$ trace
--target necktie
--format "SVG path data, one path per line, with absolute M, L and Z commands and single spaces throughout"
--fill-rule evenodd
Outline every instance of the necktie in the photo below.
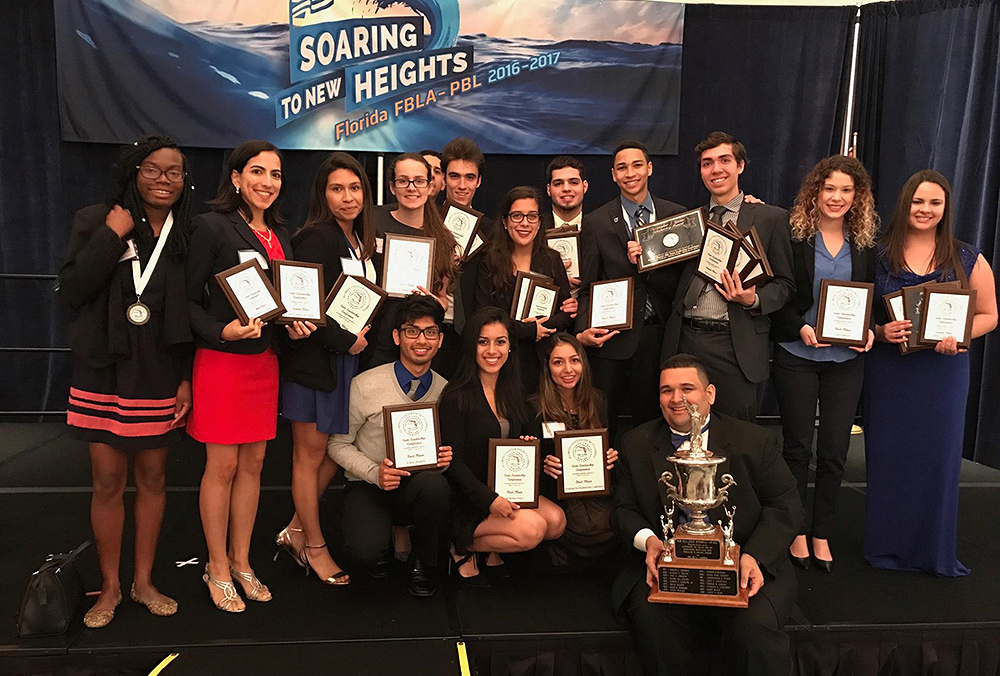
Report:
M 417 392 L 419 387 L 421 383 L 420 379 L 416 378 L 411 380 L 409 390 L 408 388 L 407 394 L 408 398 L 414 401 L 418 400 L 417 399 Z
M 679 434 L 671 430 L 671 442 L 675 449 L 679 448 L 681 444 L 685 442 L 690 440 L 690 433 L 684 434 Z M 702 435 L 708 430 L 708 426 L 706 423 L 702 428 Z
M 695 276 L 690 283 L 684 299 L 684 307 L 689 308 L 694 307 L 697 303 L 699 298 L 711 285 L 702 278 Z M 710 220 L 721 225 L 724 225 L 724 217 L 727 211 L 726 207 L 719 205 L 715 205 L 710 211 Z
M 634 220 L 634 227 L 629 230 L 631 230 L 630 234 L 634 235 L 634 230 L 645 225 L 648 219 L 646 206 L 640 204 L 635 211 Z M 644 307 L 644 319 L 647 319 L 652 316 L 655 312 L 652 302 L 648 295 L 646 296 Z

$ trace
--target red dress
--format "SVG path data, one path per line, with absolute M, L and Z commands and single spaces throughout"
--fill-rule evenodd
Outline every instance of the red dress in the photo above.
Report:
M 196 349 L 193 367 L 192 390 L 193 403 L 187 426 L 188 434 L 198 442 L 228 445 L 244 444 L 273 439 L 276 434 L 279 382 L 277 354 L 270 345 L 264 352 L 257 354 L 238 354 L 203 348 Z M 285 255 L 278 239 L 272 232 L 270 244 L 258 231 L 254 230 L 267 252 L 269 260 L 283 259 Z

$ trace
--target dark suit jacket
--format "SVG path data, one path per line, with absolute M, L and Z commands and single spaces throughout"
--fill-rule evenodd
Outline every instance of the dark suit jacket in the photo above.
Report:
M 617 360 L 631 359 L 638 345 L 647 296 L 652 298 L 654 308 L 662 321 L 666 319 L 668 299 L 661 299 L 655 294 L 648 294 L 645 275 L 638 275 L 638 267 L 627 259 L 628 225 L 623 215 L 620 198 L 616 198 L 583 217 L 581 228 L 580 244 L 581 248 L 579 307 L 576 323 L 576 330 L 581 331 L 589 327 L 590 284 L 596 281 L 628 277 L 635 277 L 633 305 L 633 329 L 624 331 L 609 340 L 600 348 L 592 351 L 595 356 Z M 685 208 L 677 204 L 654 197 L 655 219 L 660 219 L 683 212 Z
M 735 517 L 735 539 L 743 552 L 753 556 L 767 575 L 793 574 L 788 557 L 788 548 L 797 534 L 804 512 L 798 495 L 796 482 L 784 461 L 776 436 L 767 429 L 717 413 L 711 413 L 709 432 L 709 449 L 728 458 L 718 467 L 717 478 L 729 472 L 737 483 L 729 489 L 729 504 L 738 507 Z M 634 561 L 615 581 L 612 590 L 614 608 L 620 609 L 637 582 L 645 583 L 645 555 L 632 545 L 633 538 L 642 528 L 649 528 L 659 536 L 662 531 L 660 520 L 667 498 L 665 486 L 657 481 L 662 472 L 674 469 L 666 458 L 674 452 L 667 423 L 662 417 L 639 426 L 625 435 L 617 466 L 618 476 L 613 490 L 614 504 L 612 527 L 630 549 Z M 726 518 L 720 507 L 709 512 L 713 523 Z
M 752 311 L 735 302 L 728 302 L 730 331 L 736 357 L 742 372 L 751 383 L 766 381 L 769 374 L 769 345 L 770 315 L 784 306 L 795 291 L 788 212 L 780 208 L 764 204 L 742 203 L 736 222 L 739 229 L 745 233 L 755 225 L 774 273 L 772 278 L 757 286 L 756 290 L 760 303 L 759 310 Z M 683 264 L 679 271 L 672 271 L 670 266 L 650 273 L 651 277 L 670 277 L 679 273 L 672 309 L 666 326 L 661 356 L 663 360 L 677 353 L 684 310 L 684 299 L 697 267 L 697 258 Z
M 119 261 L 127 249 L 126 243 L 104 224 L 112 204 L 95 204 L 82 209 L 75 214 L 67 248 L 66 260 L 58 274 L 58 295 L 63 304 L 76 312 L 68 328 L 68 341 L 76 359 L 81 359 L 93 367 L 108 366 L 116 360 L 129 354 L 128 329 L 126 310 L 135 300 L 131 263 Z M 165 305 L 160 338 L 166 347 L 191 344 L 192 338 L 185 295 L 184 261 L 174 260 L 165 250 L 159 261 L 165 272 Z
M 294 349 L 284 350 L 281 356 L 281 374 L 282 378 L 315 390 L 332 391 L 338 383 L 337 356 L 348 352 L 356 340 L 356 335 L 344 329 L 334 320 L 327 316 L 327 323 L 307 338 L 294 342 Z M 342 272 L 342 258 L 351 258 L 348 242 L 337 224 L 318 224 L 297 231 L 291 240 L 298 260 L 323 264 L 324 290 L 325 296 L 329 294 Z M 374 266 L 373 261 L 367 261 L 365 265 Z
M 249 226 L 237 212 L 229 214 L 210 212 L 193 218 L 194 232 L 191 239 L 187 268 L 187 296 L 192 328 L 195 335 L 195 346 L 240 354 L 260 354 L 286 331 L 278 332 L 274 321 L 267 324 L 259 338 L 225 342 L 220 339 L 222 328 L 238 317 L 213 276 L 240 263 L 238 251 L 253 249 L 267 260 L 267 252 Z M 277 227 L 272 230 L 280 242 L 286 259 L 293 259 L 292 245 L 285 228 Z
M 791 245 L 794 269 L 795 291 L 789 302 L 772 315 L 771 326 L 772 339 L 776 342 L 792 341 L 800 339 L 799 330 L 806 323 L 802 316 L 819 300 L 813 298 L 813 290 L 815 266 L 815 237 L 802 241 L 792 241 Z M 852 244 L 851 249 L 852 274 L 850 280 L 858 282 L 874 282 L 876 259 L 876 247 L 870 247 L 860 251 Z
M 456 505 L 461 506 L 462 498 L 475 510 L 482 514 L 486 513 L 498 494 L 487 486 L 488 474 L 489 439 L 502 437 L 500 425 L 494 414 L 477 379 L 470 386 L 462 388 L 446 388 L 438 402 L 442 444 L 453 446 L 453 459 L 445 474 L 457 494 Z M 528 432 L 527 410 L 511 418 L 508 438 L 516 438 Z

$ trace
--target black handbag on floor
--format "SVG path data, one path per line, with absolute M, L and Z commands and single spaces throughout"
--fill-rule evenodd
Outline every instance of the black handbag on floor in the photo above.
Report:
M 22 637 L 37 637 L 64 633 L 81 612 L 85 598 L 84 588 L 77 566 L 76 560 L 80 553 L 92 543 L 88 540 L 67 554 L 50 554 L 40 568 L 32 574 L 23 596 L 18 617 L 18 635 Z

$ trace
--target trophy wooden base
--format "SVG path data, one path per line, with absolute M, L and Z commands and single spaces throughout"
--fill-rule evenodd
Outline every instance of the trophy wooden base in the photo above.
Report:
M 723 607 L 746 608 L 748 604 L 748 589 L 739 587 L 740 569 L 740 547 L 734 543 L 730 549 L 731 565 L 725 564 L 724 538 L 721 528 L 716 526 L 715 532 L 704 535 L 690 535 L 679 531 L 671 547 L 657 565 L 658 588 L 651 591 L 648 598 L 649 602 Z

